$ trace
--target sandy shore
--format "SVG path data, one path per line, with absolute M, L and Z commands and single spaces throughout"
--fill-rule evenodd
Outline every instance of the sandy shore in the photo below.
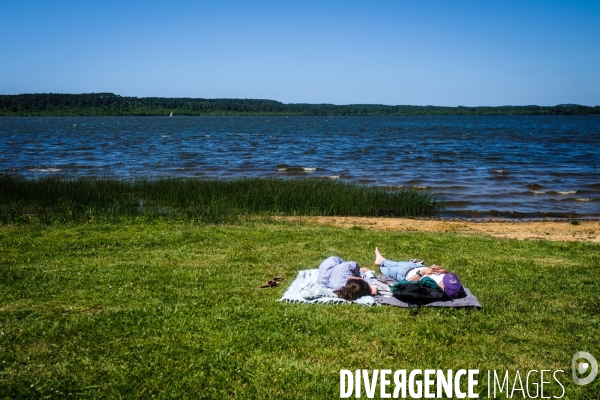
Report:
M 460 232 L 489 235 L 495 237 L 525 240 L 576 241 L 600 243 L 600 221 L 596 220 L 580 221 L 574 224 L 569 221 L 477 221 L 426 219 L 350 217 L 288 217 L 287 220 L 301 220 L 311 223 L 347 227 L 359 226 L 368 229 L 391 231 L 449 232 Z

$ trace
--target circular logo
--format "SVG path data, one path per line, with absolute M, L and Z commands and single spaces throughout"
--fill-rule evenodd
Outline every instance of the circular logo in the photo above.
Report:
M 579 351 L 573 355 L 572 362 L 572 376 L 575 384 L 580 385 L 585 385 L 590 383 L 596 378 L 598 371 L 598 364 L 596 360 L 590 353 Z M 579 378 L 576 373 L 583 374 L 588 371 L 588 370 L 591 365 L 591 370 L 588 376 L 583 378 Z M 586 362 L 579 362 L 582 358 Z

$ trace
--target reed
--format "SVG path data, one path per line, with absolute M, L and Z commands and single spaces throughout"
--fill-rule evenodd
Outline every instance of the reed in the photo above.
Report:
M 26 179 L 20 176 L 0 175 L 0 223 L 22 223 L 35 222 L 44 224 L 129 218 L 168 219 L 190 220 L 208 223 L 232 223 L 238 221 L 241 216 L 276 215 L 414 217 L 435 215 L 443 206 L 435 193 L 403 188 L 398 190 L 319 179 L 275 179 L 249 178 L 230 180 L 210 180 L 191 178 L 172 178 L 125 180 L 113 179 L 64 179 L 54 178 Z

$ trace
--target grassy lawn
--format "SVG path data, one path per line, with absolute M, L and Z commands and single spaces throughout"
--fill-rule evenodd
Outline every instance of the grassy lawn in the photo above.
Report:
M 0 229 L 0 398 L 62 398 L 66 396 L 92 398 L 340 398 L 340 369 L 480 369 L 480 398 L 487 398 L 487 370 L 510 371 L 511 381 L 517 369 L 524 376 L 530 369 L 565 370 L 560 377 L 568 399 L 596 399 L 600 390 L 600 377 L 587 386 L 574 386 L 571 377 L 571 356 L 577 351 L 588 351 L 600 360 L 600 297 L 596 283 L 600 278 L 600 245 L 574 242 L 518 241 L 459 234 L 394 233 L 286 223 L 262 222 L 225 226 L 156 221 L 152 222 L 102 223 L 45 226 L 5 226 Z M 410 316 L 408 310 L 392 307 L 377 307 L 282 304 L 277 301 L 300 269 L 315 268 L 326 256 L 337 255 L 371 267 L 376 244 L 390 259 L 420 258 L 455 271 L 483 304 L 484 310 L 425 309 L 416 317 Z M 287 278 L 280 287 L 258 290 L 258 286 L 274 276 Z M 544 396 L 561 396 L 560 385 L 548 385 Z

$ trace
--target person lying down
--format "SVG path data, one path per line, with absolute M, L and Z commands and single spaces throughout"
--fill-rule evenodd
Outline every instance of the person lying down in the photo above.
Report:
M 374 296 L 378 294 L 386 295 L 391 295 L 390 286 L 375 279 L 374 273 L 367 268 L 362 268 L 354 261 L 345 261 L 338 256 L 333 256 L 326 259 L 320 264 L 317 283 L 326 288 L 333 290 L 336 295 L 341 298 L 350 301 L 355 300 L 360 297 L 370 295 Z
M 351 301 L 363 296 L 376 295 L 391 296 L 390 286 L 377 280 L 373 272 L 367 268 L 361 268 L 355 261 L 345 261 L 339 257 L 333 256 L 326 259 L 320 264 L 317 282 L 324 287 L 332 290 L 340 298 Z M 399 281 L 404 280 L 416 282 L 425 277 L 433 279 L 447 295 L 454 299 L 464 295 L 464 290 L 460 281 L 456 275 L 439 266 L 433 265 L 426 267 L 421 260 L 399 261 L 386 260 L 376 246 L 374 264 L 379 267 L 383 274 Z
M 379 266 L 383 274 L 399 281 L 404 280 L 417 282 L 426 277 L 433 279 L 442 290 L 452 299 L 464 297 L 466 294 L 462 285 L 457 275 L 440 266 L 434 265 L 427 267 L 424 265 L 422 260 L 398 261 L 393 261 L 386 259 L 376 246 L 375 251 L 375 265 Z

